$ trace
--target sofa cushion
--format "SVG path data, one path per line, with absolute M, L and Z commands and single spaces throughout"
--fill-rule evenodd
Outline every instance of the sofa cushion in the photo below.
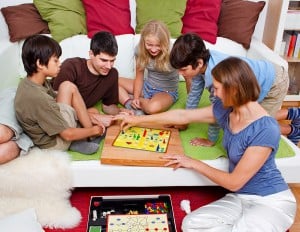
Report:
M 177 38 L 181 34 L 182 26 L 182 22 L 181 18 L 183 17 L 186 7 L 186 0 L 177 1 L 169 0 L 152 0 L 151 2 L 147 0 L 136 0 L 136 16 L 137 20 L 136 33 L 140 33 L 144 25 L 149 21 L 154 19 L 159 20 L 165 23 L 170 31 L 172 37 Z
M 88 35 L 90 38 L 97 32 L 102 30 L 109 31 L 115 35 L 128 34 L 133 34 L 134 31 L 130 24 L 131 22 L 130 12 L 129 5 L 129 0 L 120 0 L 116 1 L 106 0 L 82 0 L 86 14 L 86 20 Z
M 67 0 L 51 0 L 53 1 L 45 0 L 34 0 L 35 5 L 41 15 L 43 19 L 47 21 L 52 37 L 59 42 L 64 39 L 72 36 L 78 34 L 85 34 L 87 33 L 86 29 L 86 25 L 85 12 L 81 1 L 79 0 L 65 1 Z
M 212 50 L 216 50 L 220 52 L 225 53 L 229 55 L 235 56 L 239 56 L 246 57 L 248 51 L 239 43 L 234 41 L 227 38 L 221 37 L 217 37 L 216 43 L 214 44 L 204 41 L 207 48 Z
M 188 0 L 186 8 L 184 15 L 182 19 L 183 23 L 182 33 L 193 32 L 198 34 L 203 39 L 209 42 L 214 44 L 216 41 L 218 27 L 217 25 L 221 7 L 221 0 Z
M 260 13 L 265 6 L 265 2 L 263 1 L 256 2 L 240 0 L 223 0 L 221 11 L 218 23 L 218 36 L 228 38 L 237 42 L 243 45 L 247 49 L 250 47 L 251 39 Z
M 11 43 L 12 42 L 15 42 L 26 38 L 32 35 L 37 34 L 43 33 L 47 34 L 50 33 L 47 22 L 43 20 L 33 3 L 29 3 L 27 4 L 23 4 L 12 6 L 4 7 L 0 9 L 4 17 L 7 24 Z

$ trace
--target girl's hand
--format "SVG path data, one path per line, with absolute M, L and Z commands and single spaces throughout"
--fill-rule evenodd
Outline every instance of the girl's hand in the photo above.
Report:
M 161 157 L 164 159 L 168 159 L 169 161 L 163 166 L 170 166 L 174 165 L 174 170 L 179 169 L 177 168 L 183 167 L 192 169 L 193 168 L 193 164 L 196 160 L 193 159 L 187 156 L 183 155 L 165 155 Z
M 141 109 L 140 100 L 138 99 L 133 99 L 131 105 L 134 109 Z

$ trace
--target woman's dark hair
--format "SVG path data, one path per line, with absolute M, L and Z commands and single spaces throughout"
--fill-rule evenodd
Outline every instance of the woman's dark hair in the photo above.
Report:
M 62 52 L 61 48 L 58 42 L 51 38 L 47 36 L 43 35 L 34 35 L 29 37 L 25 40 L 25 41 L 22 48 L 22 59 L 25 70 L 26 71 L 28 76 L 30 76 L 37 72 L 37 62 L 38 60 L 41 65 L 43 65 L 47 66 L 49 61 L 52 56 L 55 56 L 59 58 L 61 56 Z
M 260 87 L 257 81 L 256 77 L 251 68 L 246 61 L 236 57 L 230 57 L 217 64 L 212 70 L 212 75 L 214 79 L 218 82 L 222 84 L 224 92 L 224 97 L 223 102 L 224 106 L 232 106 L 237 107 L 245 104 L 250 101 L 257 101 L 260 93 Z

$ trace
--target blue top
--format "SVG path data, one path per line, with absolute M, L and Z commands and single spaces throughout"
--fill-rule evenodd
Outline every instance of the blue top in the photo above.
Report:
M 265 163 L 261 168 L 242 188 L 237 191 L 237 193 L 257 195 L 264 196 L 287 190 L 288 186 L 282 176 L 275 163 L 275 155 L 278 149 L 280 137 L 280 130 L 277 121 L 273 118 L 269 116 L 265 116 L 253 122 L 238 133 L 233 133 L 229 126 L 229 115 L 233 108 L 224 108 L 222 103 L 218 98 L 213 106 L 213 111 L 218 123 L 224 131 L 223 140 L 223 145 L 227 153 L 229 161 L 229 172 L 232 172 L 242 157 L 245 151 L 249 147 L 254 146 L 271 147 L 272 151 Z M 260 154 L 252 154 L 256 156 Z
M 207 68 L 204 75 L 200 74 L 193 78 L 192 83 L 191 90 L 187 99 L 186 108 L 197 108 L 200 99 L 203 91 L 203 87 L 205 84 L 205 88 L 210 88 L 212 85 L 212 76 L 211 72 L 214 67 L 220 62 L 225 59 L 229 57 L 230 55 L 219 52 L 214 50 L 210 50 L 210 55 L 211 55 L 207 64 Z M 258 82 L 261 89 L 259 97 L 258 102 L 261 102 L 266 96 L 270 90 L 273 84 L 275 77 L 275 69 L 273 64 L 267 61 L 250 59 L 246 57 L 238 57 L 245 61 L 249 64 L 256 77 Z

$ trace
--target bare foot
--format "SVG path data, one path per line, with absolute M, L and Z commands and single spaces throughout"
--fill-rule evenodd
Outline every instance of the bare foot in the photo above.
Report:
M 108 127 L 112 125 L 113 121 L 113 117 L 112 115 L 108 115 L 97 113 L 89 113 L 90 118 L 92 123 L 95 125 L 105 125 L 103 126 Z
M 214 145 L 214 142 L 211 141 L 207 139 L 197 137 L 195 138 L 194 138 L 190 140 L 190 144 L 194 146 L 203 146 L 210 147 Z

